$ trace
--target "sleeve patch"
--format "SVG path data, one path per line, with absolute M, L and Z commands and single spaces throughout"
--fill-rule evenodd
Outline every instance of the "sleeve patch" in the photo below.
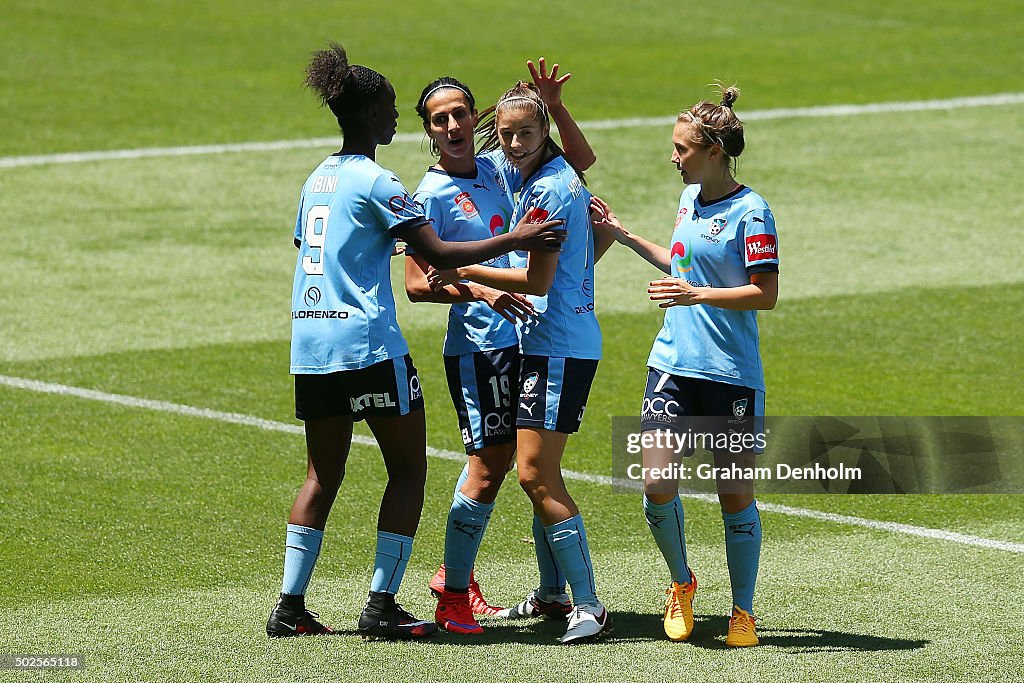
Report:
M 421 214 L 417 205 L 408 194 L 393 195 L 388 201 L 388 207 L 393 215 L 400 220 L 407 220 L 414 217 L 420 216 Z
M 751 264 L 762 261 L 776 260 L 778 257 L 776 236 L 772 234 L 756 234 L 745 237 L 746 255 L 747 264 Z

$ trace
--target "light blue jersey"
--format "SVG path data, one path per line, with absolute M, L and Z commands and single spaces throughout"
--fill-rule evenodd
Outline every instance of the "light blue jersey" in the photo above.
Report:
M 779 264 L 775 219 L 766 202 L 755 191 L 743 186 L 718 201 L 705 205 L 699 200 L 700 185 L 693 184 L 682 191 L 670 248 L 672 276 L 685 279 L 694 287 L 735 287 L 750 284 L 750 275 L 760 272 L 778 272 Z M 764 391 L 764 376 L 759 350 L 759 338 L 755 310 L 730 310 L 699 304 L 691 306 L 676 306 L 666 309 L 664 325 L 653 346 L 648 362 L 649 366 L 671 374 L 745 386 Z
M 397 235 L 404 229 L 427 222 L 425 217 L 395 175 L 365 156 L 335 154 L 323 161 L 304 183 L 294 235 L 299 249 L 292 294 L 291 374 L 319 374 L 358 369 L 409 353 L 397 322 L 390 275 L 390 262 Z
M 483 155 L 476 158 L 476 172 L 469 177 L 457 176 L 435 168 L 429 168 L 414 195 L 437 233 L 443 240 L 462 242 L 486 239 L 508 231 L 512 208 L 507 185 L 492 156 Z M 448 326 L 443 349 L 443 355 L 453 356 L 517 346 L 519 340 L 515 326 L 480 300 L 450 305 Z M 509 268 L 510 264 L 507 254 L 482 263 L 487 266 Z
M 601 358 L 602 348 L 601 332 L 595 312 L 594 287 L 594 239 L 589 213 L 590 194 L 575 171 L 563 157 L 557 156 L 546 163 L 524 182 L 512 219 L 514 226 L 530 207 L 536 207 L 534 221 L 563 220 L 567 235 L 561 251 L 552 285 L 545 296 L 529 296 L 538 314 L 520 327 L 523 354 L 597 360 Z M 514 266 L 526 268 L 528 252 L 515 252 L 510 256 Z

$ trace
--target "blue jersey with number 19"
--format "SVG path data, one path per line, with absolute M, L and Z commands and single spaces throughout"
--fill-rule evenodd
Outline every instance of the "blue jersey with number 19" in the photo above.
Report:
M 404 229 L 426 223 L 426 218 L 394 174 L 362 155 L 331 155 L 309 176 L 303 187 L 294 235 L 299 249 L 293 284 L 292 309 L 291 374 L 321 374 L 362 368 L 409 353 L 397 322 L 390 276 L 390 262 L 397 235 Z
M 513 227 L 529 209 L 535 208 L 533 221 L 562 220 L 567 234 L 560 253 L 552 285 L 545 296 L 529 296 L 536 310 L 536 316 L 520 326 L 523 354 L 600 360 L 602 352 L 602 337 L 595 311 L 594 290 L 594 239 L 589 213 L 590 194 L 575 171 L 563 156 L 555 156 L 524 182 L 512 219 Z M 510 256 L 514 267 L 527 267 L 527 252 L 514 252 Z
M 440 169 L 430 168 L 420 183 L 414 196 L 440 237 L 447 241 L 473 241 L 485 239 L 508 231 L 512 206 L 501 174 L 491 156 L 476 157 L 476 172 L 468 176 L 452 175 Z M 518 345 L 518 336 L 515 326 L 481 300 L 451 304 L 443 352 L 446 357 L 505 348 Z M 508 256 L 504 254 L 481 265 L 506 268 L 510 266 Z M 410 247 L 406 253 L 414 253 Z
M 749 188 L 742 186 L 723 198 L 707 204 L 700 199 L 700 185 L 686 186 L 681 196 L 670 248 L 671 276 L 687 280 L 694 287 L 735 287 L 750 284 L 750 275 L 761 272 L 778 272 L 779 264 L 775 219 L 765 200 Z M 673 375 L 691 377 L 744 386 L 760 390 L 765 390 L 755 310 L 729 310 L 701 304 L 690 306 L 674 306 L 666 309 L 664 325 L 654 344 L 648 360 L 649 366 Z

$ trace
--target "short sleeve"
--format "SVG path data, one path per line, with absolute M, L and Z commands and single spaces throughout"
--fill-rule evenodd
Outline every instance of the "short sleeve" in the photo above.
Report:
M 371 191 L 370 204 L 382 227 L 388 231 L 393 237 L 398 237 L 400 232 L 411 227 L 415 227 L 427 222 L 422 210 L 409 194 L 397 177 L 388 173 L 383 173 L 375 180 Z
M 778 237 L 774 217 L 769 208 L 765 207 L 752 210 L 745 215 L 741 223 L 743 239 L 744 262 L 748 275 L 763 272 L 779 272 Z
M 426 192 L 418 192 L 412 197 L 423 213 L 426 219 L 433 227 L 436 233 L 444 240 L 443 232 L 445 224 L 442 207 L 441 203 L 436 196 Z M 405 253 L 411 255 L 416 253 L 412 246 L 407 244 Z
M 296 249 L 301 246 L 303 228 L 302 221 L 302 213 L 304 198 L 304 188 L 303 191 L 300 195 L 298 206 L 295 228 L 293 236 Z
M 567 210 L 564 203 L 558 193 L 550 188 L 535 185 L 530 191 L 529 195 L 521 200 L 521 205 L 525 208 L 535 207 L 531 222 L 540 222 L 552 220 L 565 220 L 568 226 Z
M 489 152 L 478 155 L 478 159 L 482 158 L 487 160 L 493 168 L 494 179 L 510 198 L 517 192 L 522 184 L 522 176 L 517 168 L 509 162 L 500 148 Z

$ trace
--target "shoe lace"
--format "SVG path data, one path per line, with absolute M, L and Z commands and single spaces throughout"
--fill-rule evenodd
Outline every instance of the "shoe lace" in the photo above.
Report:
M 682 618 L 685 614 L 684 609 L 685 597 L 689 584 L 681 584 L 675 583 L 664 592 L 668 596 L 667 603 L 667 607 L 670 617 L 677 618 Z
M 395 600 L 394 605 L 395 612 L 402 617 L 410 620 L 414 621 L 417 619 L 410 612 L 406 610 Z
M 755 628 L 755 617 L 744 611 L 735 611 L 730 619 L 730 627 L 737 631 L 745 634 L 752 633 Z

